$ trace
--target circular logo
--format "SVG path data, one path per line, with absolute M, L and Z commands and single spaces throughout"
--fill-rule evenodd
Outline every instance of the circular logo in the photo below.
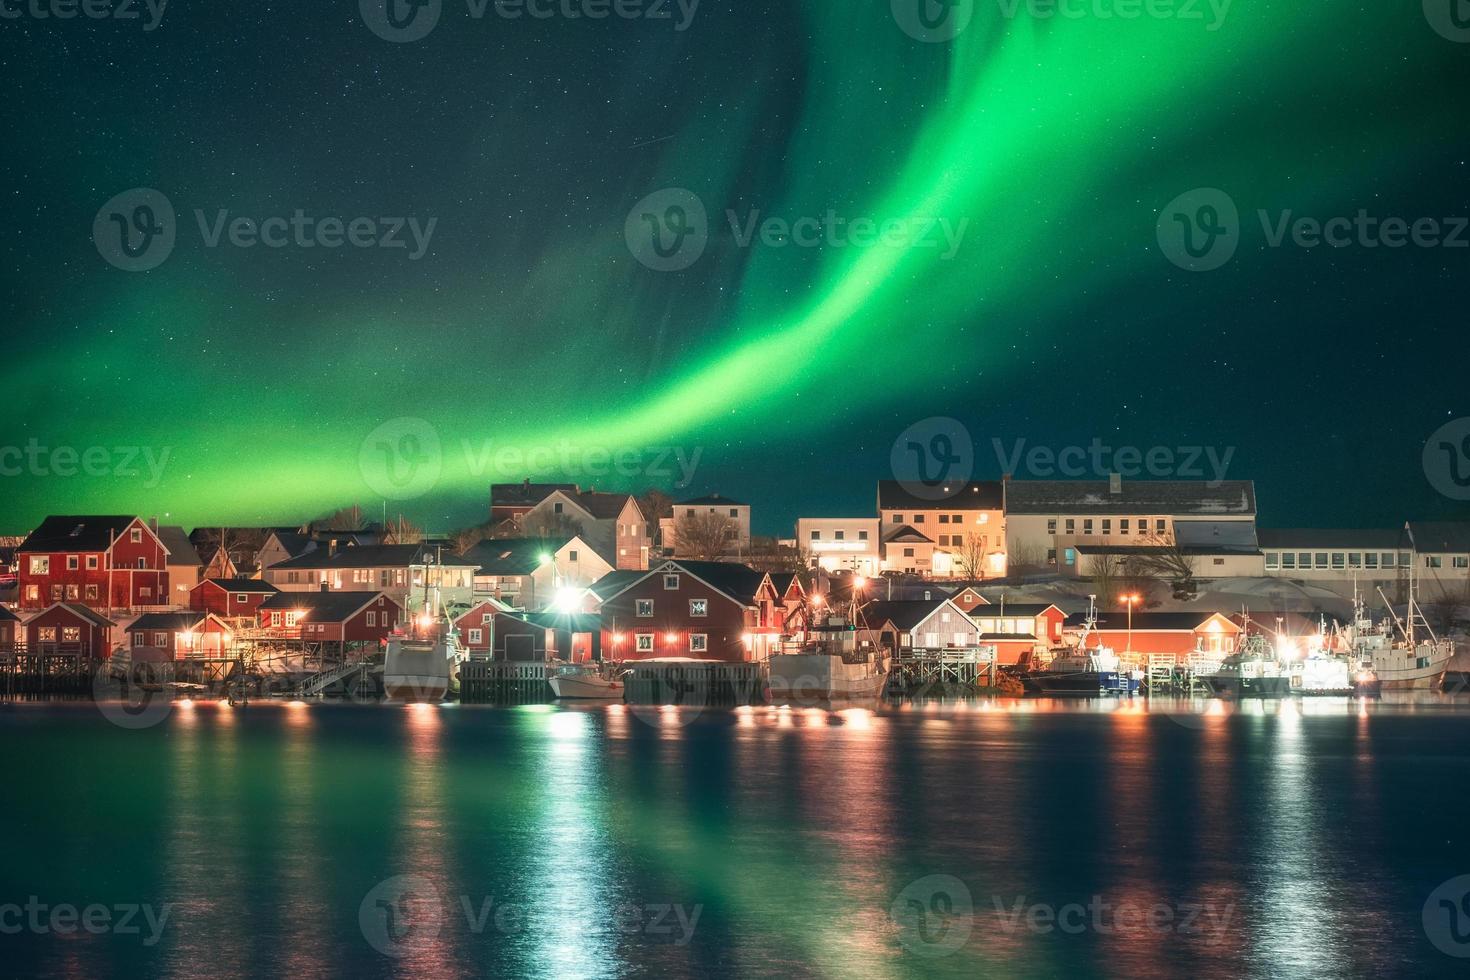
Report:
M 1422 456 L 1424 471 L 1431 485 L 1441 494 L 1451 499 L 1463 501 L 1470 500 L 1470 417 L 1463 417 L 1444 424 L 1426 441 Z
M 365 24 L 377 36 L 392 43 L 408 43 L 420 40 L 435 29 L 442 13 L 442 0 L 359 0 L 360 13 Z
M 975 0 L 891 0 L 892 15 L 899 27 L 912 38 L 925 43 L 941 43 L 951 41 L 968 27 L 974 15 Z
M 98 212 L 94 220 L 92 237 L 99 254 L 111 265 L 128 272 L 146 271 L 155 268 L 167 259 L 174 248 L 177 232 L 174 209 L 166 196 L 152 188 L 134 188 L 112 197 Z
M 921 956 L 936 957 L 949 956 L 966 945 L 972 932 L 974 921 L 972 895 L 964 882 L 954 876 L 941 874 L 927 876 L 911 883 L 900 892 L 890 908 L 890 917 L 899 928 L 899 940 L 906 949 Z
M 960 493 L 969 482 L 974 466 L 974 444 L 966 427 L 954 418 L 932 417 L 911 425 L 894 442 L 890 455 L 891 468 L 895 478 L 912 495 L 923 500 L 940 501 L 949 499 Z
M 135 730 L 152 727 L 163 721 L 173 709 L 173 699 L 169 689 L 149 674 L 148 665 L 135 663 L 126 669 L 118 669 L 107 662 L 98 666 L 92 680 L 93 701 L 102 715 L 113 724 L 121 728 Z
M 390 420 L 375 428 L 364 440 L 360 448 L 359 461 L 360 470 L 367 484 L 374 492 L 387 499 L 406 500 L 417 498 L 430 491 L 436 484 L 442 471 L 442 451 L 439 435 L 432 424 L 421 418 L 402 417 Z
M 1173 264 L 1186 271 L 1205 272 L 1220 268 L 1233 258 L 1240 243 L 1240 224 L 1238 208 L 1228 194 L 1216 188 L 1196 188 L 1175 198 L 1161 211 L 1156 228 L 1157 240 L 1163 253 Z
M 1423 8 L 1426 19 L 1434 30 L 1446 39 L 1459 43 L 1470 43 L 1470 0 L 1423 0 Z
M 641 264 L 656 271 L 664 272 L 685 270 L 693 264 L 704 254 L 709 238 L 707 211 L 701 199 L 691 191 L 681 188 L 667 188 L 646 196 L 631 210 L 625 223 L 625 241 L 630 252 Z
M 1470 875 L 1461 875 L 1442 883 L 1429 895 L 1422 909 L 1422 924 L 1426 935 L 1436 948 L 1447 955 L 1459 958 L 1470 958 Z
M 369 891 L 360 904 L 359 923 L 363 936 L 374 949 L 385 956 L 400 957 L 435 940 L 443 926 L 444 910 L 441 896 L 431 881 L 421 876 L 399 875 L 381 882 Z

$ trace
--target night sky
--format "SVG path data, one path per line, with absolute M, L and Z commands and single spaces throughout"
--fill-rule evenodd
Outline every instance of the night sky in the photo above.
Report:
M 670 1 L 668 19 L 472 17 L 464 0 L 448 0 L 423 39 L 394 44 L 370 30 L 356 0 L 230 3 L 172 0 L 159 20 L 35 19 L 28 0 L 0 0 L 0 36 L 7 187 L 0 215 L 2 447 L 46 451 L 0 457 L 0 532 L 24 532 L 47 513 L 137 512 L 184 524 L 293 522 L 355 502 L 446 530 L 485 518 L 488 484 L 530 476 L 636 491 L 657 484 L 679 496 L 715 491 L 755 503 L 756 531 L 788 533 L 796 516 L 869 513 L 899 432 L 932 416 L 957 418 L 976 444 L 976 476 L 999 477 L 992 438 L 1054 448 L 1085 444 L 1233 448 L 1228 477 L 1256 479 L 1264 525 L 1370 526 L 1467 512 L 1431 486 L 1420 457 L 1430 433 L 1470 411 L 1465 365 L 1470 248 L 1271 245 L 1257 215 L 1437 219 L 1447 238 L 1470 209 L 1470 36 L 1417 0 L 1235 0 L 1221 23 L 1203 2 L 1200 19 L 1001 16 L 1011 0 L 976 0 L 968 26 L 951 40 L 922 41 L 902 29 L 903 0 L 702 0 L 690 20 Z M 1160 242 L 1169 203 L 1197 188 L 1220 188 L 1239 209 L 1238 251 L 1215 271 L 1183 269 Z M 326 244 L 247 247 L 211 237 L 219 219 L 292 217 L 297 211 L 381 238 L 399 218 L 401 248 Z M 174 211 L 172 252 L 145 272 L 107 261 L 109 229 L 137 218 L 135 188 L 154 188 Z M 674 272 L 629 244 L 647 222 L 674 224 L 666 188 L 688 190 L 705 208 L 703 253 Z M 909 228 L 878 243 L 739 240 L 752 215 L 790 220 L 831 214 Z M 686 488 L 669 447 L 698 464 Z M 965 230 L 950 255 L 937 228 Z M 546 465 L 496 465 L 535 451 Z M 559 474 L 562 454 L 584 468 Z

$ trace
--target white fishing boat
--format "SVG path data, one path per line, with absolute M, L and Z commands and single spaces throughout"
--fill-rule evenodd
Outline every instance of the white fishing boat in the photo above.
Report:
M 1388 608 L 1389 618 L 1375 623 L 1354 589 L 1354 620 L 1346 632 L 1346 642 L 1357 673 L 1374 678 L 1382 691 L 1435 691 L 1440 689 L 1447 668 L 1454 655 L 1454 643 L 1448 639 L 1437 637 L 1425 618 L 1417 600 L 1417 581 L 1411 563 L 1408 581 L 1408 601 L 1404 617 L 1400 618 L 1380 587 L 1377 591 Z
M 607 677 L 596 665 L 575 664 L 559 668 L 548 680 L 556 698 L 590 700 L 621 701 L 624 695 L 624 685 L 620 676 Z
M 885 650 L 858 649 L 856 619 L 858 612 L 855 603 L 846 616 L 836 615 L 827 617 L 819 623 L 811 623 L 791 648 L 769 658 L 768 686 L 771 700 L 858 700 L 875 699 L 882 695 L 889 676 L 890 664 Z
M 430 592 L 427 583 L 417 613 L 411 612 L 408 621 L 398 625 L 387 640 L 383 677 L 385 696 L 391 701 L 436 703 L 457 692 L 459 665 L 469 658 L 451 619 L 441 607 L 437 588 Z

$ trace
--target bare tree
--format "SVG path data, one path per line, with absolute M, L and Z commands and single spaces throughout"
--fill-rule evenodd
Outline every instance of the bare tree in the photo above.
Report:
M 676 556 L 700 560 L 714 560 L 724 556 L 739 536 L 739 526 L 726 515 L 714 511 L 697 512 L 681 515 L 675 523 Z
M 637 496 L 637 502 L 647 522 L 652 526 L 656 527 L 660 519 L 673 516 L 674 500 L 666 493 L 656 488 L 652 488 Z
M 968 532 L 962 536 L 960 545 L 951 547 L 955 549 L 951 553 L 963 577 L 972 580 L 980 580 L 986 577 L 985 572 L 987 552 L 986 537 L 976 532 Z
M 1143 539 L 1144 549 L 1128 558 L 1128 573 L 1130 577 L 1154 579 L 1169 583 L 1172 587 L 1176 598 L 1193 598 L 1197 588 L 1196 577 L 1198 573 L 1197 557 L 1187 553 L 1174 536 L 1152 535 Z
M 340 509 L 324 518 L 311 522 L 314 529 L 326 531 L 358 531 L 364 527 L 363 514 L 360 506 L 355 504 Z
M 1115 554 L 1102 553 L 1088 556 L 1084 570 L 1091 580 L 1099 605 L 1105 608 L 1112 605 L 1120 591 L 1120 586 L 1123 575 L 1123 561 Z
M 546 510 L 531 512 L 525 515 L 521 522 L 522 535 L 527 537 L 552 538 L 564 539 L 583 534 L 582 525 L 568 514 Z
M 486 523 L 458 530 L 451 535 L 451 540 L 456 554 L 463 555 L 476 545 L 490 536 L 490 528 Z
M 385 529 L 383 540 L 385 544 L 417 544 L 422 542 L 424 536 L 421 528 L 413 524 L 400 514 L 397 518 L 389 521 Z
M 1010 576 L 1017 577 L 1049 571 L 1045 555 L 1045 550 L 1039 545 L 1031 542 L 1017 541 L 1007 551 L 1007 571 Z

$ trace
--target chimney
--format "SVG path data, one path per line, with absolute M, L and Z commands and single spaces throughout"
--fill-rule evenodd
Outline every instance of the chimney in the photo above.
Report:
M 1113 472 L 1109 474 L 1109 493 L 1112 495 L 1121 495 L 1122 491 L 1122 478 L 1120 473 Z
M 152 532 L 157 535 L 159 526 L 157 517 L 156 516 L 148 518 L 148 524 Z

